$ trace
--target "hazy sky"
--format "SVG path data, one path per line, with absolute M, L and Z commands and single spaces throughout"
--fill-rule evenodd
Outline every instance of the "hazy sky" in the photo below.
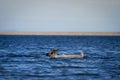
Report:
M 0 0 L 0 31 L 23 31 L 46 31 L 53 31 L 58 32 L 56 31 L 73 32 L 92 32 L 90 31 L 99 32 L 120 32 L 120 0 Z

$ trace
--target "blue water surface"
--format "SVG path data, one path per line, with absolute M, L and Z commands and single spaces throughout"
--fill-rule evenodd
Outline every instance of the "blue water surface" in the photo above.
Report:
M 120 36 L 48 36 L 18 35 L 0 35 L 0 80 L 120 80 Z M 55 48 L 55 49 L 59 49 L 58 55 L 59 54 L 80 54 L 81 50 L 84 53 L 85 57 L 83 58 L 78 59 L 62 58 L 56 59 L 47 57 L 45 54 Z

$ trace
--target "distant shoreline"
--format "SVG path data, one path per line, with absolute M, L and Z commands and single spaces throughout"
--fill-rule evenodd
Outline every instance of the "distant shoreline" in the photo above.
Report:
M 0 32 L 0 35 L 72 35 L 85 36 L 120 36 L 120 32 Z

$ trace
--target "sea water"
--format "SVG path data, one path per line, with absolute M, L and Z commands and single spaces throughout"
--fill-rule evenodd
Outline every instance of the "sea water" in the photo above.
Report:
M 120 80 L 120 36 L 48 36 L 18 35 L 0 35 L 0 80 Z M 59 49 L 58 54 L 75 54 L 79 55 L 81 51 L 84 53 L 85 57 L 83 58 L 74 59 L 68 58 L 60 58 L 56 59 L 52 58 L 46 56 L 46 53 L 50 52 L 53 49 Z

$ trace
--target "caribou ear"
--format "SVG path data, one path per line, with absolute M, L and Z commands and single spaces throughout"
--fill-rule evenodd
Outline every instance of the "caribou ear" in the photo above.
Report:
M 60 49 L 51 49 L 51 51 L 58 51 Z
M 59 50 L 60 49 L 55 49 L 52 51 L 56 51 L 55 52 Z

